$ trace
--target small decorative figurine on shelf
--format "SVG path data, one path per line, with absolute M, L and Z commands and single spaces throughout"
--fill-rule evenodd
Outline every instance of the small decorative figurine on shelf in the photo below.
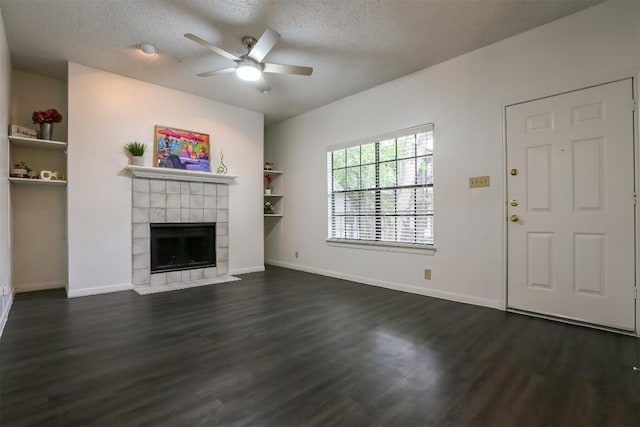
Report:
M 58 177 L 58 173 L 55 171 L 42 170 L 40 173 L 40 179 L 45 180 L 55 180 L 62 179 Z
M 217 173 L 220 174 L 226 174 L 228 170 L 226 166 L 223 161 L 223 157 L 224 158 L 222 150 L 220 152 L 220 165 L 217 170 Z
M 271 162 L 265 162 L 264 169 L 265 170 L 271 170 L 273 169 L 273 165 L 275 165 Z
M 264 214 L 274 214 L 273 205 L 268 201 L 267 200 L 264 204 Z
M 273 180 L 273 178 L 271 174 L 265 174 L 264 177 L 266 181 L 265 193 L 266 195 L 270 195 L 271 194 L 271 190 L 270 186 Z
M 46 140 L 51 140 L 53 127 L 53 123 L 58 123 L 62 121 L 63 117 L 56 109 L 49 109 L 42 111 L 37 111 L 33 112 L 32 116 L 32 120 L 34 124 L 40 124 L 40 138 Z

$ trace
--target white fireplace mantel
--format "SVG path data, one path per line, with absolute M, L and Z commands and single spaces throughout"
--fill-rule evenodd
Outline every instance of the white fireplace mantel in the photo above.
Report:
M 204 182 L 224 184 L 234 184 L 237 176 L 224 175 L 207 172 L 193 171 L 180 169 L 164 168 L 160 168 L 140 166 L 129 165 L 125 168 L 136 178 L 141 178 L 160 179 L 181 181 Z

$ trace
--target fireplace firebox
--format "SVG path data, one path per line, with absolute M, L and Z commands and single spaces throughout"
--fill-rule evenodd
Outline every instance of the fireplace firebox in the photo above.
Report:
M 151 273 L 210 267 L 216 266 L 216 246 L 215 242 L 216 234 L 216 223 L 195 223 L 191 224 L 177 223 L 151 223 L 150 227 L 151 259 Z

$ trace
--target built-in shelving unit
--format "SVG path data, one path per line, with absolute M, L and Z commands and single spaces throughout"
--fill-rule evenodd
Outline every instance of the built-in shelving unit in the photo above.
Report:
M 276 170 L 263 170 L 264 175 L 270 174 L 273 178 L 271 185 L 271 194 L 263 193 L 264 202 L 269 201 L 273 206 L 274 213 L 270 214 L 264 214 L 264 218 L 279 218 L 283 216 L 283 207 L 282 198 L 284 197 L 283 190 L 282 176 L 284 172 Z
M 67 232 L 68 220 L 67 210 L 68 192 L 73 186 L 68 175 L 68 151 L 71 144 L 67 143 L 69 118 L 68 83 L 58 80 L 41 78 L 35 74 L 23 73 L 13 74 L 11 81 L 10 95 L 11 111 L 9 131 L 4 148 L 7 155 L 4 175 L 0 177 L 8 186 L 8 203 L 9 207 L 11 264 L 10 286 L 16 293 L 36 291 L 47 289 L 63 289 L 68 285 L 69 272 Z M 41 127 L 32 121 L 33 112 L 55 109 L 63 116 L 62 121 L 53 124 L 52 139 L 41 139 L 41 132 L 33 132 Z M 29 169 L 30 178 L 18 171 L 12 177 L 12 168 L 23 161 Z M 43 171 L 55 172 L 60 179 L 39 179 Z M 0 204 L 7 205 L 7 199 Z
M 10 155 L 10 161 L 9 170 L 12 164 L 21 161 L 26 161 L 29 165 L 34 158 L 38 157 L 38 163 L 42 166 L 34 170 L 54 170 L 58 168 L 54 166 L 48 167 L 46 158 L 53 160 L 51 156 L 58 156 L 56 164 L 60 164 L 60 156 L 66 157 L 67 144 L 66 142 L 14 136 L 9 136 L 10 146 L 11 146 Z M 29 178 L 9 177 L 9 181 L 14 184 L 42 185 L 43 186 L 67 186 L 67 180 L 46 180 L 35 178 Z M 21 152 L 20 158 L 14 154 L 14 149 L 28 149 L 28 151 Z M 47 156 L 47 152 L 56 152 L 60 154 L 52 153 Z M 23 159 L 25 153 L 28 155 Z

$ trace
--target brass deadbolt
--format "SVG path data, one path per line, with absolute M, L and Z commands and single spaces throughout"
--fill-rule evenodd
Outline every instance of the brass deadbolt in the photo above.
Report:
M 513 176 L 519 175 L 517 174 L 519 173 L 518 169 L 514 169 L 516 168 L 512 169 L 511 168 L 510 174 Z
M 510 205 L 513 207 L 515 207 L 519 205 L 519 201 L 514 199 L 510 201 Z

